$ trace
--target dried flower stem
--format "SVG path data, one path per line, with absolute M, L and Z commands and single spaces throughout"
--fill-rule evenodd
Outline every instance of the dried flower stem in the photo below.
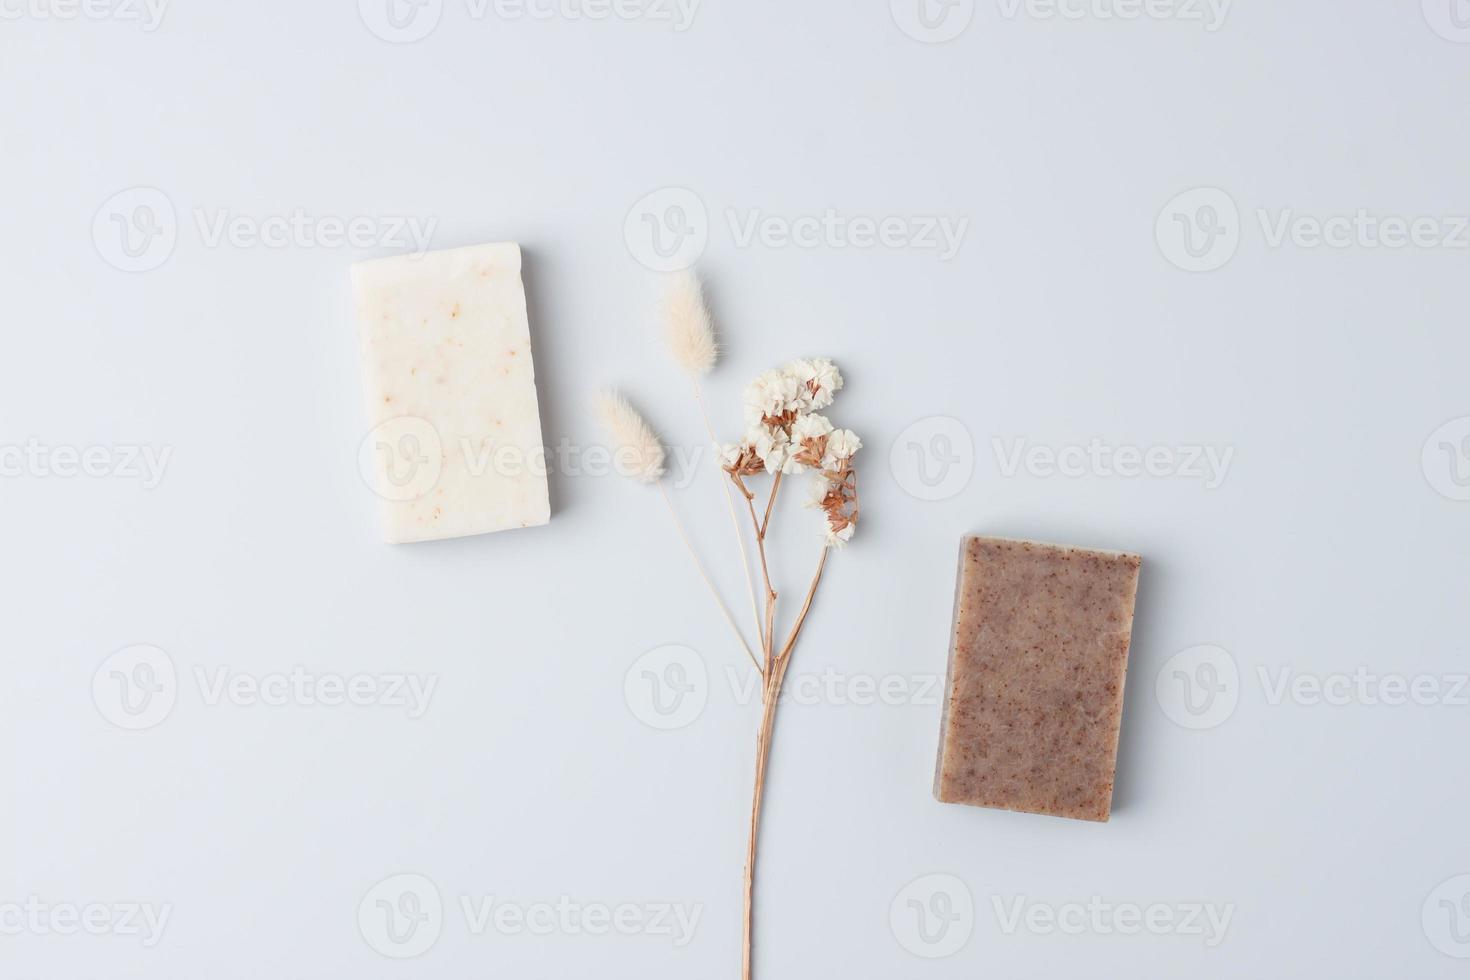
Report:
M 755 591 L 754 581 L 750 568 L 750 561 L 741 530 L 734 500 L 729 484 L 722 480 L 720 481 L 727 502 L 729 515 L 741 557 L 741 569 L 746 582 L 753 616 L 759 639 L 761 632 L 761 617 Z M 699 383 L 696 379 L 692 384 L 694 397 L 699 409 L 712 445 L 719 445 L 706 409 Z M 757 670 L 762 668 L 757 663 Z
M 667 490 L 660 480 L 657 486 L 683 543 L 712 597 L 746 653 L 758 671 L 764 672 L 760 664 L 734 619 L 705 570 L 669 497 Z
M 773 598 L 775 594 L 771 584 L 765 550 L 765 538 L 754 508 L 754 494 L 749 491 L 737 475 L 733 475 L 732 480 L 738 486 L 746 500 L 753 528 L 756 534 L 759 556 L 764 584 L 768 599 Z M 759 630 L 763 648 L 767 646 L 766 640 L 769 630 Z
M 768 668 L 762 690 L 762 716 L 756 742 L 756 769 L 752 799 L 744 878 L 743 917 L 742 980 L 751 980 L 752 975 L 754 874 L 764 789 L 777 707 L 785 676 L 791 662 L 794 646 L 811 607 L 830 549 L 824 547 L 816 571 L 790 635 L 779 653 L 772 658 L 767 646 Z M 775 596 L 773 591 L 769 596 L 767 622 L 773 627 Z
M 857 433 L 836 427 L 820 410 L 832 404 L 834 393 L 844 385 L 840 373 L 829 359 L 792 360 L 785 367 L 761 374 L 746 388 L 743 409 L 747 429 L 741 441 L 721 448 L 722 467 L 745 499 L 757 547 L 766 596 L 765 621 L 759 630 L 763 657 L 762 712 L 756 740 L 756 761 L 744 876 L 742 979 L 750 980 L 753 970 L 754 894 L 755 871 L 766 777 L 780 697 L 795 647 L 813 603 L 831 548 L 841 546 L 853 537 L 857 514 L 856 473 L 850 461 L 862 445 Z M 785 474 L 812 471 L 817 477 L 809 503 L 823 513 L 823 551 L 802 605 L 784 643 L 777 645 L 775 616 L 778 594 L 771 581 L 766 541 Z M 774 476 L 762 516 L 744 478 L 768 473 Z
M 760 535 L 764 538 L 769 525 L 775 501 L 781 485 L 783 473 L 777 472 L 774 478 L 771 492 L 763 520 L 760 527 Z

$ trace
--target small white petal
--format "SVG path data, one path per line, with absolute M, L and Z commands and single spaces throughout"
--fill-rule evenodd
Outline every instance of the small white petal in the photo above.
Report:
M 798 418 L 792 427 L 791 437 L 794 442 L 801 443 L 808 439 L 820 438 L 833 432 L 834 428 L 829 419 L 819 414 L 808 414 Z
M 809 484 L 807 495 L 803 501 L 803 506 L 809 508 L 818 508 L 822 507 L 830 485 L 830 481 L 818 475 Z
M 850 523 L 839 531 L 832 531 L 829 525 L 824 525 L 826 546 L 836 548 L 844 546 L 853 536 L 855 525 Z
M 858 436 L 849 429 L 835 430 L 829 437 L 827 449 L 829 457 L 837 461 L 848 459 L 861 449 L 862 443 Z
M 761 457 L 765 465 L 766 471 L 772 475 L 783 470 L 789 461 L 789 449 L 786 445 L 771 446 L 767 453 Z

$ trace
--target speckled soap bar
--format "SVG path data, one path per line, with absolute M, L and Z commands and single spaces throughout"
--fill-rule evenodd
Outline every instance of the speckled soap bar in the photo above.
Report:
M 550 515 L 545 461 L 518 244 L 504 242 L 359 262 L 352 268 L 361 346 L 364 387 L 369 418 L 372 485 L 382 499 L 382 532 L 388 542 L 412 542 L 546 524 Z
M 937 800 L 1106 822 L 1110 812 L 1135 595 L 1141 561 L 1138 555 L 973 536 L 962 540 L 952 641 L 935 784 Z

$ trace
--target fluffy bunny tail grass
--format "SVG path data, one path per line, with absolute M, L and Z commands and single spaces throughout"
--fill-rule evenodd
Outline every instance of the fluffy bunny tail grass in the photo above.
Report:
M 684 372 L 695 378 L 712 370 L 718 357 L 718 345 L 699 281 L 692 271 L 687 270 L 671 275 L 667 280 L 663 300 L 663 312 L 666 340 L 675 360 Z
M 614 390 L 599 392 L 597 399 L 597 409 L 600 420 L 611 442 L 615 465 L 619 472 L 645 483 L 656 483 L 664 474 L 665 451 L 652 429 L 620 393 Z

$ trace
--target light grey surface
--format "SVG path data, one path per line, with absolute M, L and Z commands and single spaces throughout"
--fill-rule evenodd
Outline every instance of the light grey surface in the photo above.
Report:
M 759 960 L 763 977 L 1458 977 L 1470 952 L 1466 665 L 1470 450 L 1464 170 L 1470 47 L 1447 2 L 1239 4 L 1218 23 L 1205 4 L 939 7 L 706 0 L 686 26 L 617 14 L 597 21 L 432 0 L 423 40 L 397 44 L 373 3 L 171 3 L 153 31 L 107 4 L 58 20 L 59 0 L 33 0 L 0 21 L 4 202 L 0 447 L 103 447 L 88 478 L 7 451 L 0 487 L 0 592 L 5 598 L 0 956 L 6 977 L 709 977 L 737 972 L 741 865 L 756 710 L 726 679 L 742 660 L 693 578 L 656 495 L 611 477 L 554 473 L 549 527 L 418 547 L 382 546 L 355 459 L 364 430 L 347 287 L 351 260 L 402 251 L 384 215 L 434 221 L 433 245 L 522 242 L 547 441 L 590 444 L 589 391 L 623 384 L 676 445 L 698 447 L 702 431 L 650 325 L 656 280 L 647 220 L 694 230 L 672 262 L 698 252 L 730 354 L 707 385 L 716 423 L 733 435 L 743 381 L 792 355 L 830 354 L 849 377 L 832 415 L 862 433 L 863 527 L 831 564 L 794 671 L 815 681 L 780 717 L 761 865 Z M 1145 556 L 1112 823 L 1103 826 L 935 804 L 929 794 L 939 713 L 929 679 L 944 669 L 957 539 L 968 530 L 1134 550 Z M 687 946 L 666 935 L 512 934 L 464 915 L 488 897 L 526 911 L 536 903 L 699 905 L 701 918 Z M 296 667 L 317 678 L 431 677 L 427 710 L 215 695 L 220 676 L 265 682 Z M 811 248 L 779 243 L 783 226 L 826 211 L 919 233 L 927 216 L 968 223 L 952 258 L 920 245 L 847 248 L 834 222 Z M 704 471 L 674 497 L 745 623 L 716 483 Z M 254 228 L 298 210 L 315 218 L 372 218 L 365 247 L 335 245 L 319 224 L 284 248 L 209 235 L 221 213 Z M 1371 247 L 1359 221 L 1342 248 L 1311 244 L 1310 221 L 1365 211 L 1378 219 L 1431 217 L 1440 246 Z M 1224 935 L 1120 933 L 1117 920 L 1067 910 L 1093 901 L 1181 918 L 1195 902 L 1231 915 Z M 394 946 L 378 903 L 421 883 L 427 877 L 444 906 L 411 943 Z M 114 671 L 165 663 L 139 643 L 165 651 L 178 679 L 142 716 L 121 713 Z M 777 585 L 796 593 L 816 559 L 812 514 L 783 510 Z M 642 682 L 671 663 L 708 672 L 679 717 L 649 715 Z M 1183 475 L 1125 478 L 1073 448 L 1185 447 L 1158 466 Z M 66 934 L 26 904 L 94 909 L 102 935 Z M 127 902 L 170 915 L 156 946 L 125 928 Z M 128 446 L 170 451 L 160 482 L 127 475 Z M 125 255 L 114 217 L 146 219 L 168 233 Z M 1185 465 L 1191 446 L 1230 456 L 1218 487 Z M 1010 467 L 1016 446 L 1061 452 L 1081 475 L 1050 474 L 1043 455 Z M 1336 705 L 1276 687 L 1299 676 L 1326 681 Z M 1388 704 L 1398 677 L 1434 704 Z M 891 703 L 860 704 L 862 684 L 887 680 Z M 751 212 L 776 221 L 742 245 Z M 1296 236 L 1272 243 L 1286 211 Z

